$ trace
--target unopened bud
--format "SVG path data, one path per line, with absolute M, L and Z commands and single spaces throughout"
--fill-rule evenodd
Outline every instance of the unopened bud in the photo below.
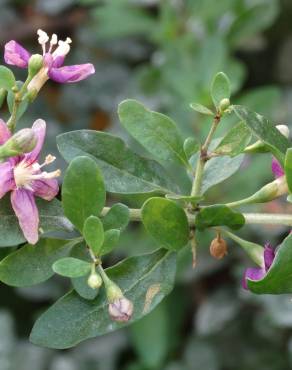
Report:
M 102 280 L 99 274 L 95 273 L 91 273 L 87 281 L 89 287 L 93 289 L 98 289 L 100 288 L 102 284 Z
M 213 239 L 210 245 L 210 253 L 214 258 L 218 259 L 222 259 L 227 253 L 227 244 L 223 238 L 222 240 L 222 238 L 218 236 L 214 239 Z
M 126 322 L 132 317 L 133 311 L 133 304 L 131 301 L 124 297 L 117 299 L 111 303 L 110 303 L 108 308 L 109 312 L 109 314 L 113 320 L 120 322 Z
M 290 131 L 287 125 L 277 125 L 276 127 L 281 134 L 287 138 L 289 138 Z
M 0 154 L 1 157 L 10 157 L 30 152 L 34 149 L 37 143 L 37 138 L 33 130 L 28 128 L 26 128 L 21 130 L 16 133 L 1 147 Z
M 219 110 L 220 112 L 224 112 L 225 110 L 229 108 L 230 104 L 230 100 L 227 98 L 225 98 L 221 100 L 219 104 Z
M 28 65 L 28 71 L 29 75 L 31 78 L 37 74 L 43 66 L 43 57 L 39 54 L 35 54 L 30 57 Z

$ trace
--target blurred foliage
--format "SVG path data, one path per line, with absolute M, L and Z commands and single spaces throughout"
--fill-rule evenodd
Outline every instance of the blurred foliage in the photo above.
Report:
M 118 103 L 125 98 L 136 98 L 155 110 L 165 112 L 179 123 L 186 136 L 202 137 L 208 129 L 208 118 L 198 115 L 189 108 L 189 103 L 199 102 L 210 107 L 211 102 L 208 93 L 212 75 L 221 70 L 228 74 L 233 84 L 233 103 L 245 104 L 276 122 L 289 123 L 292 116 L 292 66 L 292 37 L 291 26 L 292 6 L 290 0 L 109 0 L 105 1 L 91 0 L 0 0 L 0 41 L 2 45 L 11 39 L 16 39 L 36 51 L 36 30 L 40 28 L 73 38 L 74 46 L 69 63 L 92 61 L 96 68 L 96 76 L 77 85 L 65 86 L 49 83 L 23 121 L 23 126 L 29 126 L 32 121 L 40 116 L 49 122 L 47 151 L 56 152 L 55 136 L 61 132 L 88 127 L 97 130 L 120 131 L 116 112 Z M 200 232 L 197 268 L 192 271 L 190 250 L 186 248 L 181 254 L 176 289 L 155 311 L 128 329 L 86 342 L 68 351 L 52 351 L 33 346 L 26 341 L 33 320 L 50 302 L 68 289 L 63 280 L 55 278 L 37 287 L 14 289 L 1 286 L 2 307 L 0 317 L 0 370 L 32 369 L 43 370 L 201 370 L 241 370 L 250 369 L 282 370 L 292 368 L 292 305 L 290 296 L 254 296 L 242 290 L 240 283 L 244 267 L 238 263 L 244 261 L 242 253 L 230 244 L 228 257 L 219 262 L 211 259 L 207 249 L 213 236 Z M 254 160 L 252 156 L 246 159 L 240 172 L 227 184 L 214 187 L 209 193 L 210 199 L 233 200 L 237 198 L 239 188 L 246 197 L 270 179 L 270 156 L 264 155 Z M 139 232 L 140 228 L 133 224 L 132 232 L 126 234 L 111 263 L 123 256 L 136 254 L 155 249 L 155 242 Z M 287 231 L 283 228 L 247 227 L 240 233 L 248 239 L 261 243 L 269 238 L 275 246 Z M 289 212 L 280 201 L 261 207 L 263 211 Z M 235 122 L 227 118 L 222 124 L 223 128 Z M 143 153 L 143 149 L 135 143 L 137 151 Z M 3 248 L 0 253 L 2 259 L 7 251 Z M 125 132 L 117 132 L 126 137 Z

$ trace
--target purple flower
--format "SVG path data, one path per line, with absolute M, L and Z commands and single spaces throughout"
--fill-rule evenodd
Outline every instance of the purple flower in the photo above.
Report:
M 133 312 L 133 304 L 131 301 L 124 297 L 117 299 L 110 303 L 108 308 L 109 312 L 110 315 L 113 320 L 120 322 L 125 322 L 129 321 L 132 316 Z
M 271 164 L 272 171 L 276 179 L 277 178 L 278 178 L 284 175 L 285 174 L 283 169 L 280 163 L 274 158 L 272 160 L 272 166 Z
M 42 46 L 43 58 L 43 66 L 30 82 L 28 86 L 28 90 L 36 89 L 38 91 L 49 78 L 60 83 L 71 83 L 83 80 L 95 72 L 94 66 L 89 63 L 62 67 L 66 56 L 70 50 L 71 39 L 69 37 L 64 41 L 58 40 L 57 35 L 53 34 L 51 38 L 42 30 L 38 30 L 38 43 Z M 31 55 L 28 51 L 15 41 L 11 39 L 5 46 L 4 60 L 8 64 L 17 66 L 21 68 L 27 68 Z
M 42 165 L 38 163 L 38 158 L 43 145 L 46 131 L 46 123 L 40 119 L 33 124 L 32 129 L 37 139 L 37 144 L 31 152 L 18 156 L 9 158 L 7 161 L 0 163 L 0 200 L 7 192 L 11 192 L 11 203 L 25 237 L 29 243 L 34 244 L 38 241 L 39 216 L 35 201 L 35 196 L 40 197 L 46 200 L 50 201 L 57 195 L 59 188 L 56 177 L 60 176 L 60 169 L 53 172 L 42 172 L 42 167 L 51 163 L 56 159 L 49 154 Z M 5 143 L 11 136 L 10 132 L 4 122 L 0 119 L 0 144 Z
M 248 268 L 245 270 L 244 277 L 242 282 L 243 288 L 248 290 L 247 279 L 253 280 L 258 281 L 256 280 L 261 280 L 266 274 L 270 268 L 272 264 L 275 257 L 275 251 L 270 244 L 271 243 L 266 243 L 264 248 L 263 265 L 262 267 L 256 268 Z

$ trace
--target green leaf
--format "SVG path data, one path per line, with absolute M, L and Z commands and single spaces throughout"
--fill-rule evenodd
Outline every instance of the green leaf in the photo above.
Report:
M 16 85 L 16 81 L 14 75 L 10 69 L 4 66 L 0 66 L 0 87 L 5 89 L 5 90 L 9 91 Z
M 292 281 L 291 277 L 292 255 L 292 234 L 289 234 L 284 240 L 281 245 L 277 249 L 276 256 L 271 267 L 270 268 L 264 278 L 258 281 L 248 280 L 248 286 L 251 291 L 258 294 L 285 294 L 292 293 Z
M 107 230 L 104 235 L 104 242 L 101 248 L 101 256 L 109 253 L 116 247 L 119 241 L 120 235 L 120 230 L 114 229 L 110 229 L 112 230 Z
M 193 155 L 199 151 L 200 147 L 200 143 L 195 139 L 191 137 L 190 137 L 185 140 L 183 145 L 184 151 L 187 157 L 188 158 L 189 158 Z
M 176 254 L 161 249 L 150 254 L 129 258 L 111 268 L 107 269 L 107 273 L 112 280 L 119 285 L 122 290 L 124 295 L 133 302 L 134 308 L 133 318 L 127 323 L 119 323 L 111 320 L 108 313 L 108 304 L 104 291 L 93 301 L 88 301 L 81 298 L 74 292 L 70 292 L 58 301 L 37 320 L 31 333 L 30 340 L 35 344 L 42 346 L 61 349 L 71 347 L 86 339 L 102 335 L 132 323 L 138 320 L 153 310 L 161 301 L 172 290 L 174 282 L 176 266 Z
M 105 191 L 103 179 L 95 161 L 87 157 L 76 157 L 70 164 L 65 174 L 62 189 L 62 202 L 65 214 L 81 233 L 82 231 L 85 220 L 91 215 L 98 216 L 103 208 L 105 203 Z
M 208 161 L 205 167 L 201 192 L 203 194 L 210 188 L 215 185 L 225 180 L 234 174 L 240 167 L 244 158 L 244 154 L 232 158 L 228 156 L 216 157 Z
M 24 99 L 19 103 L 17 111 L 17 115 L 16 119 L 19 120 L 23 114 L 24 114 L 28 107 L 28 99 Z M 15 98 L 15 94 L 11 91 L 9 91 L 7 95 L 7 101 L 10 114 L 12 114 L 13 110 L 13 107 Z M 20 90 L 23 84 L 23 82 L 21 81 L 17 81 L 16 84 L 17 88 Z
M 98 217 L 93 216 L 89 216 L 84 223 L 83 234 L 86 242 L 91 249 L 95 255 L 99 255 L 102 246 L 104 241 L 104 230 L 103 225 L 101 221 Z
M 142 221 L 146 229 L 155 240 L 164 247 L 170 250 L 179 250 L 188 243 L 189 237 L 189 227 L 187 217 L 185 212 L 179 205 L 172 201 L 167 199 L 155 197 L 156 198 L 151 198 L 145 202 L 142 208 Z
M 208 227 L 219 226 L 227 226 L 232 229 L 238 229 L 242 227 L 245 223 L 245 219 L 243 215 L 239 212 L 233 210 L 225 205 L 214 205 L 205 207 L 200 210 L 197 215 L 195 221 L 195 226 L 200 230 L 204 229 Z
M 110 209 L 102 219 L 104 230 L 115 229 L 120 229 L 121 231 L 125 229 L 127 226 L 130 220 L 130 214 L 129 209 L 126 205 L 119 203 L 115 203 Z
M 221 72 L 220 72 L 215 75 L 215 76 L 212 83 L 211 90 L 211 95 L 214 105 L 218 108 L 220 104 L 221 100 L 226 98 L 229 99 L 231 94 L 230 82 L 228 78 L 225 73 Z
M 98 289 L 93 289 L 89 287 L 87 281 L 89 277 L 90 273 L 89 271 L 89 273 L 83 276 L 75 278 L 71 278 L 71 282 L 75 291 L 83 298 L 89 300 L 93 300 L 98 295 L 99 291 Z M 71 257 L 77 258 L 87 262 L 92 262 L 88 249 L 86 247 L 85 243 L 78 243 L 80 244 L 74 246 L 71 251 L 70 254 Z
M 256 113 L 249 110 L 243 106 L 235 105 L 233 109 L 238 117 L 246 123 L 254 135 L 266 145 L 274 156 L 279 160 L 282 165 L 284 165 L 285 154 L 290 145 L 288 139 L 278 131 L 276 127 L 271 124 L 266 118 Z
M 214 113 L 208 108 L 203 105 L 202 105 L 198 103 L 192 103 L 191 102 L 190 107 L 197 112 L 201 113 L 201 114 L 214 116 Z
M 289 148 L 286 153 L 285 160 L 284 168 L 285 170 L 286 179 L 290 194 L 291 192 L 292 194 L 292 148 Z
M 183 142 L 175 123 L 168 117 L 162 114 L 147 109 L 144 105 L 137 101 L 128 99 L 119 104 L 118 112 L 120 120 L 123 126 L 141 145 L 145 147 L 147 151 L 157 159 L 163 161 L 171 162 L 177 164 L 189 165 L 183 149 Z
M 106 133 L 87 130 L 82 130 L 65 133 L 57 137 L 57 142 L 59 151 L 67 162 L 78 156 L 88 156 L 94 159 L 97 163 L 103 174 L 107 191 L 112 193 L 127 194 L 146 193 L 157 192 L 163 194 L 170 192 L 176 192 L 177 188 L 169 178 L 163 167 L 156 162 L 142 157 L 131 151 L 120 138 L 111 135 Z
M 76 258 L 70 257 L 67 257 L 60 259 L 55 262 L 52 267 L 54 272 L 62 276 L 73 278 L 79 277 L 88 274 L 91 270 L 91 264 L 89 263 Z
M 19 287 L 23 287 L 30 286 L 44 282 L 54 275 L 54 271 L 52 269 L 52 264 L 59 259 L 68 255 L 71 249 L 79 240 L 76 240 L 41 239 L 36 245 L 31 245 L 27 244 L 23 247 L 10 254 L 0 262 L 0 280 L 8 285 Z
M 244 151 L 244 150 L 249 143 L 251 139 L 252 134 L 249 128 L 244 121 L 240 121 L 240 122 L 230 129 L 221 141 L 215 150 L 215 153 L 222 155 L 236 156 Z
M 64 216 L 61 204 L 56 198 L 50 202 L 37 198 L 36 201 L 39 212 L 40 222 L 40 228 L 44 234 L 53 231 L 73 231 L 73 225 Z M 18 220 L 11 206 L 9 194 L 0 200 L 0 235 L 5 235 L 5 238 L 0 238 L 0 247 L 13 246 L 18 245 L 26 241 L 19 226 Z

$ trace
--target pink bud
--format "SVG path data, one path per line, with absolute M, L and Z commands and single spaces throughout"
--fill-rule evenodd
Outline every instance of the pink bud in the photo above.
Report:
M 117 299 L 112 303 L 109 304 L 109 313 L 112 319 L 119 322 L 127 322 L 131 317 L 133 313 L 133 304 L 131 301 L 124 297 Z

